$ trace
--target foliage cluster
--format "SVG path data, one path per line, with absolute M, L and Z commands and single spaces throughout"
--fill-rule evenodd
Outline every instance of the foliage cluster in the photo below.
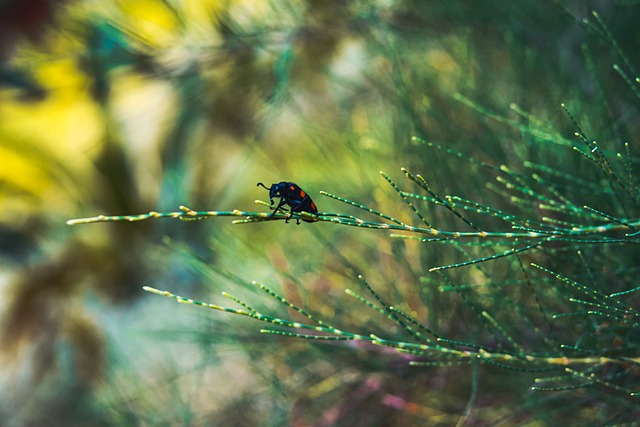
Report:
M 2 312 L 3 355 L 22 376 L 3 372 L 8 406 L 0 412 L 9 425 L 59 423 L 107 425 L 168 424 L 301 425 L 448 425 L 624 423 L 638 419 L 639 307 L 638 138 L 639 134 L 638 6 L 631 2 L 602 3 L 593 14 L 586 2 L 495 2 L 363 1 L 185 2 L 142 0 L 104 5 L 83 1 L 67 4 L 39 44 L 20 42 L 10 55 L 0 51 L 0 152 L 5 160 L 2 175 L 2 264 L 10 267 Z M 313 197 L 320 211 L 315 223 L 285 224 L 286 212 L 269 218 L 268 205 L 253 209 L 250 200 L 266 196 L 254 183 L 294 180 Z M 239 316 L 168 306 L 140 291 L 143 282 L 149 291 Z M 155 218 L 202 219 L 233 215 L 242 227 L 223 221 L 141 221 Z M 64 228 L 63 223 L 79 212 L 109 214 L 70 223 L 105 222 Z

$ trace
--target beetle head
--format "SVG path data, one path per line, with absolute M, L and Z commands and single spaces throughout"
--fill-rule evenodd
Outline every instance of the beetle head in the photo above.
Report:
M 284 183 L 272 184 L 271 187 L 266 187 L 262 182 L 258 182 L 256 186 L 261 186 L 266 189 L 269 190 L 269 194 L 270 202 L 273 206 L 274 202 L 272 198 L 281 196 L 282 192 L 282 185 L 280 185 Z

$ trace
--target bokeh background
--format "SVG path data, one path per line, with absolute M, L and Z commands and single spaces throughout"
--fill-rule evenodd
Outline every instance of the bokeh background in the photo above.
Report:
M 453 332 L 466 329 L 455 308 L 425 286 L 428 268 L 453 261 L 454 254 L 412 241 L 391 240 L 384 232 L 319 224 L 269 223 L 234 225 L 226 218 L 192 222 L 170 220 L 66 226 L 65 220 L 101 214 L 117 215 L 175 210 L 182 204 L 197 210 L 260 210 L 253 200 L 268 198 L 257 182 L 295 181 L 313 197 L 320 211 L 353 212 L 352 208 L 318 194 L 322 190 L 348 197 L 412 223 L 411 213 L 379 174 L 380 169 L 401 182 L 403 166 L 424 175 L 440 194 L 461 194 L 501 209 L 503 201 L 486 190 L 483 172 L 411 141 L 415 134 L 492 164 L 536 162 L 579 172 L 584 163 L 548 140 L 571 140 L 575 128 L 559 106 L 564 101 L 583 126 L 602 140 L 638 142 L 638 99 L 612 64 L 621 64 L 630 75 L 639 66 L 640 6 L 636 0 L 596 1 L 447 2 L 414 0 L 336 1 L 160 0 L 106 1 L 7 0 L 0 2 L 0 374 L 0 424 L 9 426 L 232 425 L 455 425 L 464 414 L 473 382 L 470 369 L 411 368 L 394 352 L 351 345 L 320 344 L 260 334 L 257 321 L 177 304 L 141 291 L 143 284 L 211 302 L 230 304 L 219 294 L 224 290 L 282 316 L 293 315 L 241 281 L 258 280 L 337 324 L 376 328 L 376 323 L 343 294 L 360 272 L 391 301 L 402 301 L 414 314 Z M 553 397 L 531 398 L 529 377 L 519 381 L 511 372 L 485 370 L 469 425 L 496 424 L 520 407 L 518 417 L 504 422 L 543 424 L 587 419 L 598 411 L 598 403 L 582 397 L 541 417 Z M 587 23 L 595 9 L 615 39 L 617 49 Z M 432 221 L 447 229 L 449 216 L 437 210 Z

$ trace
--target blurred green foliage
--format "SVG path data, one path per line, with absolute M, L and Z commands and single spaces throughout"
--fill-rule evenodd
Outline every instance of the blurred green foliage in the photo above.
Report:
M 483 283 L 485 272 L 458 268 L 442 276 L 428 272 L 430 267 L 463 261 L 477 253 L 390 237 L 385 232 L 317 224 L 260 223 L 239 226 L 222 219 L 195 222 L 161 221 L 64 226 L 66 219 L 102 213 L 116 215 L 175 210 L 181 203 L 197 210 L 256 210 L 253 200 L 267 198 L 256 182 L 294 181 L 312 195 L 320 211 L 357 212 L 318 193 L 322 190 L 356 200 L 413 224 L 411 213 L 377 171 L 383 170 L 399 183 L 403 166 L 424 176 L 439 195 L 459 195 L 499 209 L 510 210 L 511 201 L 492 190 L 493 172 L 411 141 L 414 134 L 458 151 L 478 161 L 518 168 L 527 160 L 597 183 L 603 177 L 573 150 L 575 126 L 559 105 L 564 101 L 587 135 L 601 142 L 609 152 L 624 152 L 623 142 L 631 143 L 631 175 L 637 177 L 639 128 L 637 85 L 640 6 L 635 1 L 571 2 L 297 1 L 165 1 L 65 2 L 12 0 L 0 6 L 0 203 L 2 377 L 2 425 L 449 425 L 622 423 L 638 418 L 638 402 L 608 390 L 577 389 L 551 394 L 529 392 L 534 373 L 518 374 L 495 367 L 410 367 L 403 355 L 372 345 L 319 344 L 259 334 L 253 320 L 177 306 L 141 292 L 143 283 L 215 303 L 223 290 L 274 311 L 284 309 L 242 281 L 258 280 L 323 318 L 371 332 L 383 326 L 356 302 L 343 296 L 360 272 L 385 299 L 450 337 L 492 345 L 463 297 L 438 290 L 442 285 Z M 572 254 L 539 253 L 544 265 L 574 279 L 594 276 L 613 293 L 637 286 L 638 251 L 625 246 L 585 253 L 586 262 Z M 573 185 L 564 189 L 602 211 L 637 219 L 637 205 L 616 205 L 608 191 Z M 472 297 L 500 322 L 510 323 L 510 301 L 525 291 L 482 288 Z M 459 229 L 461 224 L 446 210 L 425 208 L 429 221 L 441 229 Z M 498 284 L 512 279 L 512 266 L 497 261 L 481 267 Z M 542 296 L 553 307 L 554 292 Z M 619 339 L 637 343 L 637 334 Z

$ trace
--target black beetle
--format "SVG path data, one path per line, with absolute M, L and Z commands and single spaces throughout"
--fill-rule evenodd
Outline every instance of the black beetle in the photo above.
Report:
M 273 197 L 280 197 L 280 200 L 277 206 L 271 215 L 272 218 L 278 210 L 285 204 L 290 205 L 290 213 L 301 212 L 305 212 L 315 214 L 318 212 L 316 205 L 307 193 L 296 184 L 292 182 L 284 182 L 274 183 L 268 188 L 262 182 L 257 183 L 257 186 L 261 186 L 269 190 L 269 196 L 271 204 L 274 204 Z M 314 220 L 308 219 L 303 219 L 303 221 L 310 222 L 315 222 Z M 289 223 L 289 218 L 284 221 Z M 300 219 L 296 219 L 298 225 Z

